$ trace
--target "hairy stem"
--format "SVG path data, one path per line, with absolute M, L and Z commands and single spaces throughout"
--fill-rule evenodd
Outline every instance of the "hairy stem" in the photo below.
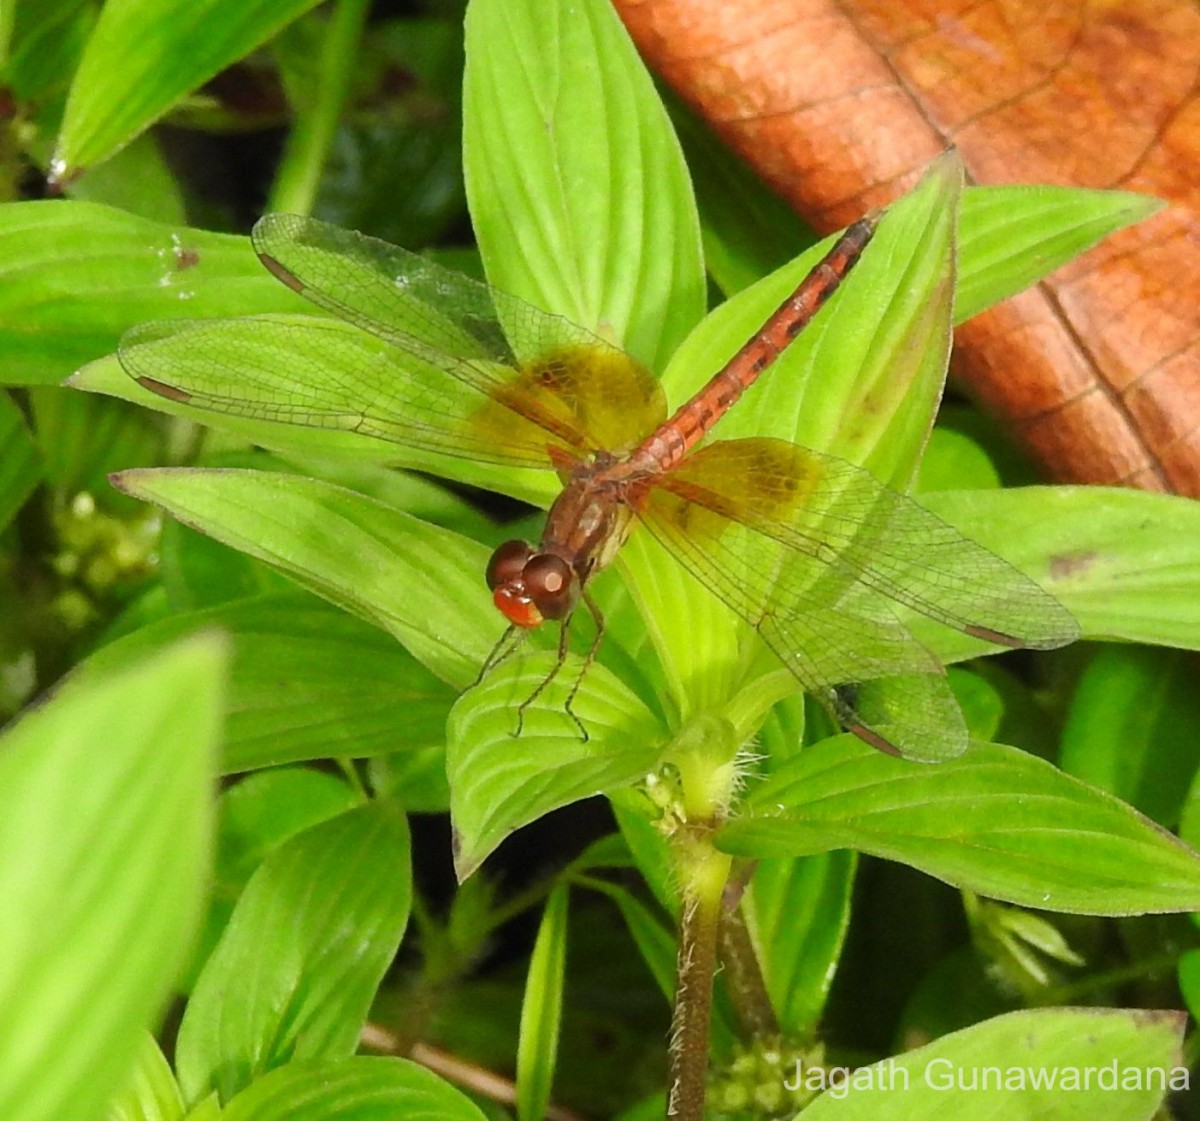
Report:
M 679 1121 L 703 1121 L 707 1074 L 713 979 L 717 964 L 717 948 L 723 909 L 722 898 L 731 860 L 712 847 L 709 828 L 696 831 L 688 830 L 678 840 L 683 889 L 675 1007 L 672 1022 L 667 1118 Z

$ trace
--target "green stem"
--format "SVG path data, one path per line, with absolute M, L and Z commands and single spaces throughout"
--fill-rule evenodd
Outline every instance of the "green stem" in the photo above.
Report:
M 720 926 L 720 957 L 724 969 L 725 983 L 741 1028 L 748 1038 L 776 1036 L 780 1033 L 780 1026 L 767 990 L 758 955 L 746 923 L 743 907 L 739 904 L 726 910 Z
M 679 1121 L 703 1121 L 707 1075 L 713 980 L 717 965 L 718 936 L 723 912 L 723 894 L 731 860 L 711 846 L 711 829 L 687 830 L 679 839 L 680 867 L 682 874 L 682 904 L 675 1007 L 672 1020 L 667 1118 Z
M 317 69 L 316 89 L 311 101 L 297 107 L 297 117 L 288 139 L 267 207 L 268 211 L 308 214 L 312 208 L 323 167 L 332 144 L 338 123 L 346 101 L 351 77 L 358 60 L 360 42 L 371 0 L 340 0 L 334 9 Z
M 1178 953 L 1169 952 L 1086 977 L 1078 981 L 1049 987 L 1040 993 L 1037 1002 L 1039 1006 L 1054 1006 L 1081 1000 L 1099 990 L 1162 973 L 1169 973 L 1174 970 L 1178 962 Z

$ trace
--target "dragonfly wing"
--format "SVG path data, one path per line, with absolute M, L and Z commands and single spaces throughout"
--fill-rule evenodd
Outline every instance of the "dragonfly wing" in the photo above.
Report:
M 904 629 L 883 597 L 865 585 L 728 516 L 735 510 L 712 492 L 704 503 L 675 486 L 674 472 L 649 491 L 639 512 L 645 525 L 707 588 L 749 622 L 800 683 L 847 728 L 881 750 L 922 759 L 943 759 L 962 753 L 967 741 L 961 714 L 937 660 Z M 724 480 L 730 491 L 754 486 L 756 477 Z
M 401 248 L 306 217 L 278 214 L 264 216 L 253 229 L 252 242 L 262 261 L 281 280 L 313 302 L 477 390 L 489 402 L 475 416 L 482 434 L 506 430 L 518 418 L 549 433 L 554 443 L 578 453 L 631 448 L 666 417 L 665 401 L 656 380 L 632 358 L 580 327 Z
M 485 462 L 549 468 L 546 433 L 535 426 L 510 424 L 503 431 L 482 431 L 477 423 L 480 396 L 469 384 L 448 379 L 440 369 L 339 321 L 311 316 L 272 316 L 228 320 L 168 321 L 140 325 L 124 335 L 117 355 L 123 368 L 138 382 L 163 396 L 212 412 L 254 420 L 360 433 L 415 448 Z
M 811 558 L 828 571 L 825 581 L 852 580 L 935 621 L 981 639 L 1013 647 L 1056 648 L 1079 638 L 1078 623 L 1055 598 L 1009 563 L 967 537 L 910 498 L 884 486 L 866 472 L 846 462 L 773 438 L 716 441 L 687 458 L 667 479 L 672 490 L 751 527 L 798 554 Z

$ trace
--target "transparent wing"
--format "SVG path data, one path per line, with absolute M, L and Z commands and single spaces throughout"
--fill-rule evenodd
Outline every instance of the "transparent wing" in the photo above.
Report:
M 760 438 L 711 443 L 687 459 L 663 481 L 674 493 L 748 526 L 827 569 L 826 586 L 848 579 L 945 625 L 974 636 L 1008 646 L 1050 649 L 1072 642 L 1080 635 L 1076 621 L 1055 598 L 1003 559 L 968 538 L 911 499 L 884 486 L 866 472 L 846 462 L 779 440 Z
M 137 326 L 123 337 L 118 354 L 123 369 L 142 384 L 164 396 L 211 412 L 265 422 L 361 433 L 413 448 L 484 462 L 549 468 L 547 445 L 558 443 L 544 429 L 487 402 L 481 408 L 479 392 L 433 366 L 345 323 L 313 316 L 262 316 L 230 320 L 168 321 Z M 495 423 L 501 411 L 508 423 Z
M 514 415 L 547 431 L 557 443 L 578 453 L 624 450 L 635 445 L 666 417 L 665 401 L 657 381 L 631 357 L 570 322 L 387 243 L 306 217 L 281 214 L 262 217 L 252 232 L 253 245 L 266 266 L 284 282 L 311 301 L 477 391 L 483 403 L 475 419 L 483 433 L 503 435 Z
M 938 661 L 898 622 L 890 606 L 894 600 L 971 634 L 1013 645 L 1058 646 L 1076 637 L 1074 621 L 1061 605 L 1021 573 L 905 497 L 891 491 L 849 464 L 771 438 L 716 442 L 693 454 L 648 492 L 641 515 L 648 526 L 706 586 L 754 626 L 797 679 L 849 729 L 877 747 L 916 758 L 937 759 L 956 755 L 966 747 L 966 729 Z

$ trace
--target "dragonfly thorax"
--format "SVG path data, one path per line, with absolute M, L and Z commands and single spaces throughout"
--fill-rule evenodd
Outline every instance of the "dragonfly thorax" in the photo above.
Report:
M 524 628 L 535 628 L 547 619 L 559 620 L 565 617 L 574 605 L 578 592 L 575 574 L 567 561 L 553 553 L 535 551 L 528 542 L 513 540 L 498 546 L 489 561 L 486 577 L 496 607 L 515 625 Z

